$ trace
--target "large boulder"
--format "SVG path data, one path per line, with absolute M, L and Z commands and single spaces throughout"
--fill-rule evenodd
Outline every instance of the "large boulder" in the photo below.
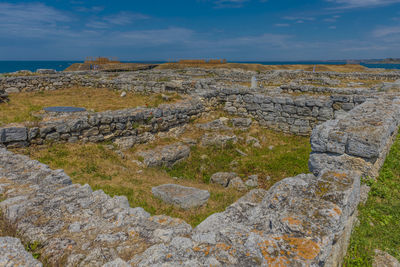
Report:
M 201 206 L 205 204 L 210 197 L 210 193 L 205 190 L 201 190 L 196 188 L 183 186 L 174 184 L 166 184 L 151 188 L 154 196 L 161 199 L 165 202 L 169 204 L 175 205 L 179 207 L 184 209 L 188 209 Z
M 158 167 L 162 166 L 171 167 L 178 162 L 185 159 L 189 156 L 190 152 L 190 148 L 179 142 L 174 144 L 165 146 L 161 146 L 154 149 L 138 153 L 139 157 L 143 157 L 143 163 L 148 167 Z

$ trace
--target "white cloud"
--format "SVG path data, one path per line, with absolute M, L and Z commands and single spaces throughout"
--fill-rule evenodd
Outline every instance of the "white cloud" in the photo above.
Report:
M 102 17 L 94 17 L 89 20 L 86 25 L 88 27 L 98 29 L 105 29 L 110 28 L 116 26 L 123 26 L 131 24 L 135 21 L 149 19 L 150 17 L 146 15 L 138 13 L 126 12 L 122 12 Z
M 325 1 L 332 2 L 338 5 L 336 8 L 341 9 L 353 8 L 370 7 L 384 6 L 396 3 L 400 3 L 400 0 L 327 0 Z
M 287 23 L 278 23 L 274 25 L 277 27 L 288 27 L 291 25 Z
M 60 31 L 66 31 L 65 23 L 72 21 L 71 17 L 53 8 L 40 3 L 26 3 L 22 4 L 0 3 L 0 32 L 7 37 L 11 35 L 22 36 L 39 37 L 44 36 L 50 33 Z
M 315 19 L 314 17 L 310 17 L 298 16 L 285 16 L 282 18 L 286 20 L 299 21 L 314 21 Z
M 335 15 L 333 16 L 332 16 L 328 18 L 323 19 L 323 21 L 332 23 L 337 21 L 341 16 L 339 15 Z
M 146 15 L 138 13 L 124 12 L 124 11 L 117 14 L 112 15 L 104 17 L 103 19 L 107 22 L 117 25 L 126 25 L 131 23 L 134 21 L 138 20 L 149 19 L 150 17 Z
M 383 37 L 396 35 L 400 34 L 400 26 L 393 26 L 389 27 L 381 27 L 374 30 L 372 34 L 373 34 L 374 37 Z

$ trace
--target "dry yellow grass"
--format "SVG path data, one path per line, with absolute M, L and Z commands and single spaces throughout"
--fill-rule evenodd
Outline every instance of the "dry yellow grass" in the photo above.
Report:
M 105 146 L 100 144 L 48 144 L 44 146 L 32 146 L 29 148 L 16 150 L 16 152 L 22 153 L 49 165 L 53 168 L 62 168 L 70 176 L 74 183 L 89 184 L 94 189 L 101 189 L 111 195 L 125 195 L 128 199 L 132 207 L 140 206 L 153 214 L 165 214 L 183 219 L 192 225 L 196 225 L 213 213 L 222 211 L 244 194 L 232 189 L 226 189 L 220 186 L 210 184 L 206 184 L 200 181 L 183 179 L 176 180 L 170 177 L 166 172 L 161 169 L 147 169 L 141 170 L 136 164 L 132 162 L 132 158 L 128 152 L 125 159 L 120 158 L 114 151 L 105 148 Z M 154 197 L 151 192 L 152 187 L 169 183 L 180 184 L 186 186 L 190 186 L 210 191 L 211 196 L 207 204 L 203 207 L 186 211 L 167 204 Z
M 104 88 L 87 88 L 78 87 L 74 88 L 52 91 L 30 92 L 23 93 L 9 94 L 10 101 L 0 105 L 0 125 L 17 122 L 34 121 L 38 119 L 31 114 L 41 110 L 45 107 L 52 106 L 72 106 L 81 107 L 98 112 L 108 110 L 113 110 L 143 106 L 155 107 L 164 102 L 160 94 L 145 95 L 134 93 L 127 93 L 126 97 L 120 98 L 121 91 L 114 91 Z M 177 95 L 172 95 L 171 102 L 181 98 Z
M 177 69 L 194 68 L 215 69 L 219 68 L 232 69 L 239 69 L 255 71 L 280 70 L 300 70 L 312 71 L 315 65 L 272 65 L 250 64 L 235 63 L 217 64 L 190 64 L 168 63 L 158 65 L 157 69 Z M 316 71 L 325 71 L 348 72 L 365 71 L 367 68 L 363 66 L 355 64 L 347 64 L 343 65 L 316 65 Z

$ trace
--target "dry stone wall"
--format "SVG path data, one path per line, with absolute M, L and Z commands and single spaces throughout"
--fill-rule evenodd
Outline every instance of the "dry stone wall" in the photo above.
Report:
M 130 208 L 125 197 L 110 198 L 101 191 L 92 191 L 89 186 L 74 185 L 62 170 L 51 170 L 46 166 L 24 156 L 14 154 L 4 149 L 0 149 L 0 169 L 2 200 L 0 205 L 6 221 L 13 224 L 25 240 L 38 240 L 43 245 L 42 254 L 51 265 L 76 266 L 99 266 L 118 263 L 139 266 L 252 266 L 260 265 L 311 266 L 337 266 L 341 262 L 355 217 L 361 189 L 360 177 L 372 173 L 367 169 L 358 167 L 368 164 L 379 170 L 398 128 L 400 117 L 400 100 L 396 98 L 370 99 L 337 119 L 327 121 L 314 129 L 311 140 L 312 150 L 310 165 L 314 174 L 303 174 L 280 181 L 267 191 L 259 189 L 251 191 L 223 212 L 214 214 L 193 229 L 183 221 L 165 216 L 150 216 L 140 208 Z
M 210 80 L 193 81 L 186 75 L 174 75 L 174 73 L 153 73 L 149 72 L 144 75 L 141 73 L 127 73 L 114 75 L 109 73 L 93 72 L 86 72 L 70 73 L 59 73 L 52 75 L 40 75 L 12 77 L 0 77 L 0 92 L 12 93 L 57 90 L 79 86 L 84 87 L 107 88 L 116 90 L 120 90 L 136 92 L 146 92 L 157 93 L 167 91 L 176 91 L 182 93 L 188 92 L 194 88 L 208 88 L 216 81 Z M 171 74 L 168 78 L 165 75 Z
M 75 142 L 79 141 L 88 142 L 100 142 L 106 140 L 113 140 L 117 138 L 131 136 L 136 137 L 138 143 L 145 142 L 149 138 L 151 134 L 161 131 L 165 131 L 173 127 L 186 123 L 195 118 L 202 113 L 204 108 L 200 101 L 195 100 L 188 100 L 169 105 L 161 105 L 157 108 L 137 108 L 114 111 L 110 111 L 95 113 L 86 113 L 40 122 L 35 126 L 6 126 L 0 129 L 0 142 L 9 147 L 26 146 L 30 144 L 42 144 L 46 141 L 54 141 Z
M 303 95 L 298 96 L 278 94 L 260 94 L 251 90 L 245 89 L 221 89 L 217 90 L 204 92 L 200 95 L 208 101 L 209 105 L 216 103 L 222 103 L 226 111 L 232 114 L 236 114 L 242 116 L 250 116 L 256 119 L 262 125 L 280 131 L 302 135 L 309 135 L 314 127 L 321 123 L 334 118 L 336 113 L 352 110 L 355 106 L 365 102 L 368 96 L 360 95 L 305 96 Z

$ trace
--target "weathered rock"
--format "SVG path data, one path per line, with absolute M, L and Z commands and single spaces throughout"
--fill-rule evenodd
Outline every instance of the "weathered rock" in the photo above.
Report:
M 44 266 L 30 254 L 27 252 L 19 239 L 11 237 L 0 237 L 0 266 L 20 266 L 39 267 Z
M 245 183 L 246 186 L 251 187 L 257 187 L 258 185 L 258 175 L 252 175 L 250 176 L 249 176 L 247 181 Z
M 151 167 L 164 166 L 170 167 L 180 161 L 185 159 L 189 156 L 190 152 L 190 148 L 182 143 L 177 143 L 165 146 L 157 147 L 156 149 L 137 153 L 139 156 L 143 157 L 143 162 L 147 167 Z
M 36 73 L 43 74 L 56 74 L 57 72 L 56 70 L 52 69 L 38 69 L 37 68 Z
M 231 121 L 232 125 L 236 127 L 245 128 L 250 127 L 252 123 L 252 120 L 249 118 L 232 118 Z
M 183 186 L 174 184 L 165 184 L 167 185 L 162 185 L 152 188 L 152 192 L 154 196 L 161 199 L 168 204 L 172 204 L 184 209 L 190 209 L 196 207 L 202 206 L 206 203 L 210 196 L 209 192 L 205 190 L 201 190 L 196 188 Z
M 376 249 L 375 250 L 375 255 L 372 266 L 375 267 L 400 267 L 400 264 L 398 260 L 389 254 L 383 251 Z
M 130 267 L 130 265 L 126 262 L 121 259 L 122 258 L 118 258 L 114 260 L 103 265 L 102 267 Z
M 224 146 L 228 144 L 229 143 L 233 143 L 233 144 L 237 143 L 237 139 L 236 135 L 228 136 L 230 135 L 224 135 L 213 133 L 205 133 L 201 140 L 201 145 L 206 146 L 213 146 L 211 145 L 220 146 Z
M 224 122 L 219 119 L 213 121 L 201 124 L 196 124 L 196 128 L 197 127 L 204 130 L 231 130 L 231 128 L 227 126 Z
M 232 179 L 229 182 L 228 188 L 229 187 L 231 187 L 239 191 L 245 191 L 247 188 L 240 177 L 236 177 Z
M 261 146 L 260 142 L 257 138 L 250 136 L 248 136 L 246 140 L 246 144 L 251 145 L 256 148 L 261 148 Z
M 213 174 L 210 179 L 210 182 L 213 183 L 219 184 L 225 187 L 227 187 L 232 179 L 233 179 L 239 176 L 236 173 L 232 172 L 219 172 L 214 174 Z
M 21 141 L 26 141 L 28 137 L 27 134 L 27 128 L 25 127 L 10 127 L 6 128 L 0 128 L 0 142 L 5 143 Z

